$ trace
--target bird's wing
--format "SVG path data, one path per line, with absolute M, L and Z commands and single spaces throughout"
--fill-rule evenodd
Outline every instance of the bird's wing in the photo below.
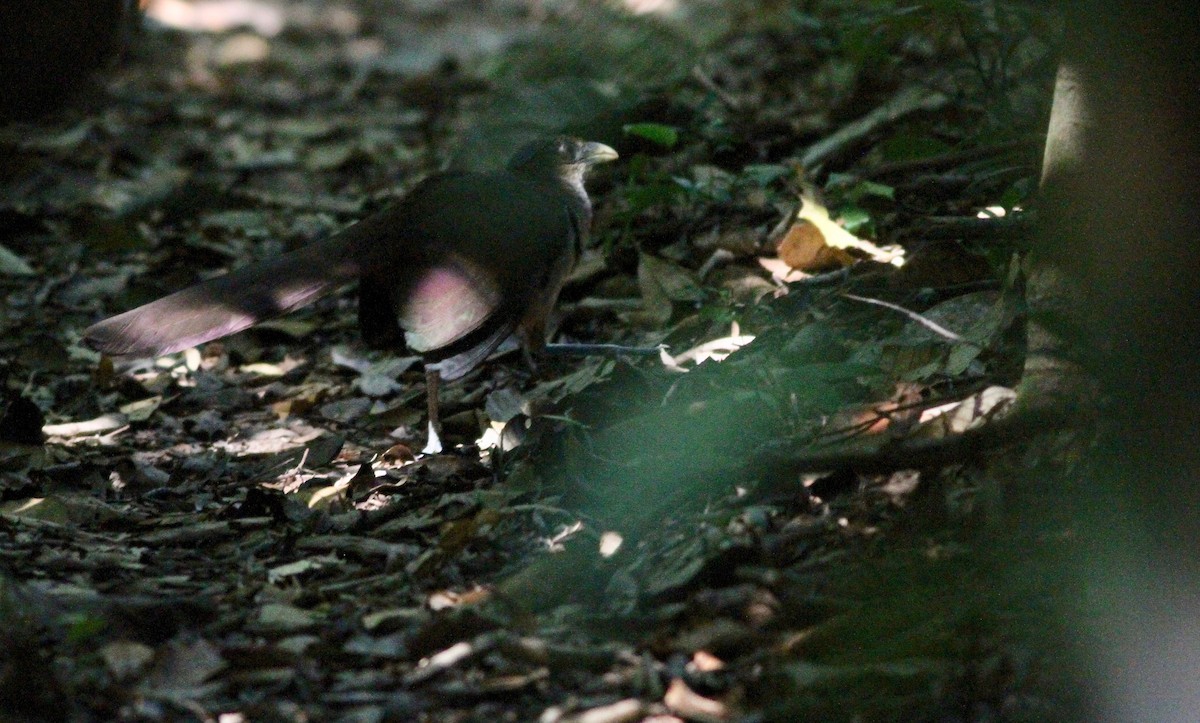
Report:
M 493 340 L 501 326 L 511 331 L 531 307 L 555 296 L 544 291 L 561 283 L 554 272 L 570 268 L 577 236 L 564 193 L 553 185 L 533 184 L 508 172 L 442 178 L 406 200 L 409 238 L 423 261 L 391 279 L 397 315 L 411 349 L 428 353 L 443 350 L 464 353 L 471 340 Z

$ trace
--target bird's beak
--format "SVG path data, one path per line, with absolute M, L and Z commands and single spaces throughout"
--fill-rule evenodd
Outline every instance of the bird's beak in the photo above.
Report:
M 618 158 L 618 153 L 612 148 L 602 143 L 596 142 L 588 142 L 581 147 L 579 157 L 581 162 L 588 164 L 593 164 L 607 162 L 614 160 Z

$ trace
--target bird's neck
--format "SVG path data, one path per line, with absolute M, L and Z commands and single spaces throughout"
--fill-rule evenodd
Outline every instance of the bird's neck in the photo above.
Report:
M 592 211 L 592 206 L 584 184 L 584 169 L 577 167 L 569 167 L 561 170 L 555 179 L 555 183 L 565 190 L 569 199 L 569 213 L 573 229 L 572 238 L 572 253 L 574 259 L 578 259 L 582 254 L 591 223 Z
M 584 184 L 585 167 L 579 166 L 563 166 L 551 172 L 546 169 L 526 174 L 538 184 L 548 186 L 565 193 L 568 211 L 573 229 L 572 238 L 573 252 L 577 258 L 582 251 L 582 247 L 586 240 L 592 217 L 592 206 Z
M 557 175 L 557 182 L 567 190 L 573 199 L 573 209 L 582 219 L 585 225 L 590 222 L 591 214 L 591 202 L 584 185 L 584 167 L 572 166 L 562 169 Z

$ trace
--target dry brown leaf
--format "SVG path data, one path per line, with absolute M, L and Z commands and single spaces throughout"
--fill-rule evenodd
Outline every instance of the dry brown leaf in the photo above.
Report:
M 852 264 L 857 257 L 864 257 L 882 263 L 903 265 L 904 250 L 896 246 L 882 247 L 858 237 L 846 230 L 831 218 L 828 210 L 818 196 L 816 189 L 806 186 L 801 195 L 801 207 L 794 222 L 779 241 L 777 247 L 778 256 L 792 268 L 807 272 L 817 272 L 837 269 Z
M 656 327 L 664 325 L 670 320 L 673 310 L 673 301 L 693 301 L 699 298 L 701 291 L 692 273 L 680 266 L 660 258 L 647 254 L 642 254 L 639 262 L 638 273 L 638 282 L 643 298 L 643 311 L 625 315 L 631 321 L 639 322 Z
M 853 257 L 844 250 L 830 245 L 821 229 L 812 222 L 801 218 L 795 222 L 780 241 L 777 250 L 779 257 L 791 268 L 809 272 L 817 272 L 836 269 L 853 263 Z

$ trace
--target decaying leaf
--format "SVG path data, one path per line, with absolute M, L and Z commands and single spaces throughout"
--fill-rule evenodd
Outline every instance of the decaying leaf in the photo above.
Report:
M 809 272 L 819 272 L 853 264 L 854 258 L 841 247 L 831 245 L 826 233 L 832 229 L 828 226 L 823 230 L 816 222 L 799 217 L 779 242 L 777 250 L 780 259 L 793 269 Z M 849 234 L 839 227 L 834 226 L 843 234 Z M 809 209 L 809 204 L 805 202 L 805 209 Z
M 21 257 L 2 245 L 0 245 L 0 275 L 17 276 L 31 276 L 35 274 L 34 269 Z
M 821 200 L 815 188 L 807 185 L 801 195 L 801 205 L 793 223 L 787 230 L 777 244 L 778 256 L 791 268 L 807 272 L 825 271 L 849 265 L 859 257 L 898 266 L 903 263 L 904 251 L 898 246 L 882 247 L 855 236 L 831 219 L 829 211 Z
M 627 319 L 655 327 L 661 327 L 670 320 L 675 302 L 695 301 L 701 297 L 702 292 L 692 273 L 678 265 L 650 254 L 644 253 L 640 256 L 638 270 L 638 282 L 643 301 L 643 311 L 624 315 Z
M 998 416 L 1002 415 L 1015 402 L 1017 395 L 1015 391 L 1006 387 L 992 386 L 959 402 L 927 410 L 921 416 L 922 427 L 921 436 L 930 437 L 941 437 L 961 433 L 971 429 L 976 429 Z

